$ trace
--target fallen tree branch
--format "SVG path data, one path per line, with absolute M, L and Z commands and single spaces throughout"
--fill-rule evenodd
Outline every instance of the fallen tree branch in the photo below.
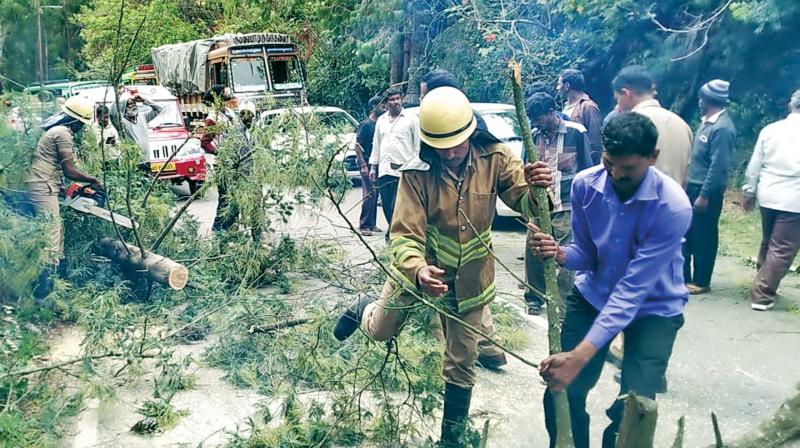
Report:
M 248 333 L 268 333 L 283 329 L 289 328 L 302 325 L 313 321 L 309 318 L 299 318 L 286 321 L 276 322 L 271 324 L 257 325 L 253 325 L 249 328 Z
M 29 376 L 37 373 L 48 372 L 52 370 L 61 369 L 67 366 L 82 362 L 110 358 L 121 358 L 125 356 L 125 353 L 117 352 L 108 352 L 108 353 L 96 355 L 88 355 L 49 365 L 40 367 L 21 370 L 7 373 L 0 377 L 0 381 L 3 381 L 9 378 Z M 143 359 L 155 358 L 159 354 L 140 354 L 136 357 Z

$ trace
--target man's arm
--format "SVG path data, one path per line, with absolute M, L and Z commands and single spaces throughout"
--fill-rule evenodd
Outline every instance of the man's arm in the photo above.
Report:
M 577 165 L 578 171 L 584 170 L 590 168 L 595 165 L 590 151 L 591 145 L 589 138 L 588 132 L 581 132 L 576 145 L 577 155 Z
M 735 133 L 731 129 L 723 128 L 711 132 L 709 144 L 711 153 L 711 163 L 700 192 L 699 197 L 708 198 L 711 194 L 720 192 L 725 184 L 729 166 L 730 156 L 732 152 L 735 140 Z
M 163 109 L 163 107 L 152 101 L 146 98 L 141 97 L 145 105 L 149 106 L 151 110 L 145 114 L 145 121 L 149 123 L 159 115 Z
M 761 170 L 764 158 L 764 149 L 766 137 L 763 129 L 760 133 L 751 158 L 745 173 L 745 182 L 742 189 L 745 194 L 752 197 L 756 195 Z
M 364 158 L 363 147 L 366 142 L 367 133 L 365 124 L 361 124 L 357 130 L 356 139 L 355 149 L 358 164 L 361 170 L 363 170 L 367 164 L 368 161 Z
M 390 245 L 393 258 L 390 270 L 400 279 L 403 286 L 413 289 L 417 289 L 417 276 L 419 271 L 428 264 L 425 257 L 427 223 L 425 206 L 427 199 L 413 174 L 405 174 L 400 177 L 397 196 L 395 204 L 395 217 L 391 225 L 391 241 Z
M 588 140 L 590 144 L 589 149 L 592 166 L 600 162 L 600 157 L 602 150 L 602 131 L 603 123 L 598 106 L 592 102 L 584 102 L 582 117 L 584 127 L 586 128 Z
M 78 181 L 91 183 L 94 187 L 100 189 L 102 185 L 99 180 L 78 170 L 73 161 L 73 144 L 72 137 L 67 135 L 65 134 L 56 136 L 55 142 L 57 147 L 62 170 L 67 178 Z
M 570 195 L 571 209 L 572 242 L 561 249 L 564 255 L 564 259 L 562 264 L 566 269 L 574 271 L 590 271 L 595 269 L 597 262 L 597 256 L 596 247 L 593 243 L 584 206 L 585 186 L 580 182 L 573 182 Z

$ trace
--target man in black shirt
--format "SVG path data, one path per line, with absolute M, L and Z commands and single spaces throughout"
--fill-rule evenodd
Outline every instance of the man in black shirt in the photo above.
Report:
M 362 205 L 359 228 L 362 235 L 366 236 L 370 236 L 374 233 L 379 233 L 384 231 L 376 227 L 376 220 L 378 193 L 375 184 L 369 179 L 369 166 L 368 161 L 372 151 L 373 141 L 373 137 L 377 118 L 384 112 L 384 106 L 379 96 L 375 96 L 369 100 L 368 105 L 370 111 L 369 115 L 359 126 L 357 132 L 355 149 L 359 165 L 362 182 Z

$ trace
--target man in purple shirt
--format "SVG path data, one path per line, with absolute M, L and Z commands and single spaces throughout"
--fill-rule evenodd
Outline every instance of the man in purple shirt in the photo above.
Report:
M 540 373 L 550 386 L 544 398 L 546 424 L 553 448 L 556 438 L 552 392 L 566 389 L 569 402 L 573 436 L 577 448 L 589 448 L 589 417 L 585 409 L 587 395 L 598 381 L 611 340 L 620 332 L 624 332 L 625 347 L 619 396 L 631 392 L 654 399 L 664 376 L 677 332 L 683 325 L 683 309 L 689 296 L 683 278 L 682 240 L 691 222 L 692 208 L 681 186 L 652 166 L 657 160 L 657 130 L 648 117 L 635 113 L 622 113 L 611 120 L 603 131 L 603 165 L 583 171 L 574 178 L 571 195 L 573 241 L 563 248 L 532 224 L 531 251 L 542 259 L 554 257 L 561 266 L 577 272 L 574 290 L 565 300 L 566 309 L 561 338 L 563 352 L 551 356 L 540 363 Z M 612 421 L 603 434 L 603 447 L 614 447 L 623 411 L 623 402 L 618 398 L 606 412 Z

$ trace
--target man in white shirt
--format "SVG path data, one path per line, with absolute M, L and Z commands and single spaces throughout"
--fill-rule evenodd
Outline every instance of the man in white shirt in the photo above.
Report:
M 372 152 L 369 159 L 370 169 L 369 177 L 374 183 L 376 180 L 382 203 L 383 212 L 388 225 L 386 229 L 391 228 L 395 200 L 402 167 L 417 158 L 420 144 L 418 117 L 414 114 L 404 111 L 402 104 L 403 92 L 396 88 L 391 88 L 385 93 L 386 98 L 387 112 L 378 118 L 375 127 Z M 389 239 L 389 229 L 385 238 Z
M 689 164 L 692 146 L 692 131 L 688 124 L 678 115 L 661 106 L 655 95 L 653 77 L 642 66 L 629 66 L 621 70 L 611 83 L 619 109 L 623 112 L 631 111 L 647 116 L 655 125 L 659 134 L 656 148 L 659 152 L 655 167 L 676 181 L 680 186 L 686 186 L 686 175 Z
M 758 271 L 751 288 L 751 306 L 753 310 L 765 311 L 773 308 L 777 288 L 790 267 L 800 248 L 800 90 L 796 90 L 790 100 L 791 112 L 788 117 L 765 127 L 760 134 L 746 172 L 746 181 L 743 187 L 745 198 L 743 205 L 745 210 L 751 210 L 757 200 L 762 216 L 762 240 L 757 263 Z

